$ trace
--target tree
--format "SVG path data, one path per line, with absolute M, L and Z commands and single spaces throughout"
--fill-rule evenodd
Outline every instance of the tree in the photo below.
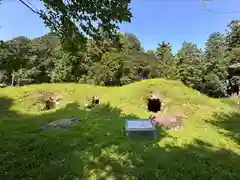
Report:
M 207 94 L 211 96 L 219 97 L 220 96 L 225 96 L 225 91 L 226 87 L 222 87 L 227 83 L 223 83 L 226 81 L 227 77 L 227 71 L 228 59 L 224 57 L 226 56 L 226 47 L 225 38 L 223 34 L 216 32 L 217 33 L 212 33 L 209 37 L 206 43 L 206 45 L 204 59 L 205 74 L 207 75 L 203 78 L 203 83 L 204 83 L 202 91 Z
M 6 70 L 7 74 L 10 75 L 10 73 L 12 78 L 11 81 L 11 85 L 14 85 L 15 81 L 17 80 L 19 85 L 19 82 L 20 80 L 16 73 L 19 69 L 24 68 L 27 64 L 29 56 L 29 44 L 30 40 L 24 37 L 20 36 L 15 38 L 10 41 L 6 42 L 4 47 L 0 49 L 0 51 L 1 69 Z M 17 79 L 15 78 L 18 78 L 18 81 Z
M 119 86 L 135 82 L 144 79 L 155 78 L 159 77 L 180 80 L 188 86 L 193 88 L 213 97 L 220 97 L 226 95 L 226 91 L 228 76 L 227 69 L 231 63 L 240 62 L 238 55 L 240 46 L 239 21 L 234 21 L 229 27 L 228 33 L 224 34 L 216 32 L 211 34 L 206 42 L 204 52 L 191 42 L 184 42 L 181 48 L 175 56 L 173 54 L 171 44 L 166 42 L 159 43 L 156 51 L 145 51 L 141 46 L 140 40 L 133 34 L 128 33 L 122 34 L 118 32 L 120 43 L 115 39 L 110 37 L 107 31 L 101 30 L 98 38 L 93 38 L 89 37 L 85 45 L 80 44 L 76 45 L 74 51 L 68 51 L 57 36 L 53 33 L 49 33 L 42 37 L 31 39 L 31 40 L 21 36 L 8 41 L 2 42 L 0 46 L 0 81 L 4 83 L 20 84 L 33 83 L 66 82 L 75 82 L 95 84 L 110 86 Z
M 221 80 L 226 79 L 227 74 L 227 70 L 228 60 L 226 57 L 226 48 L 227 48 L 224 35 L 220 33 L 212 33 L 209 37 L 206 43 L 205 54 L 205 59 L 206 73 L 211 73 L 209 72 L 216 74 L 219 78 Z
M 198 49 L 196 45 L 191 43 L 184 42 L 182 45 L 181 49 L 178 51 L 177 56 L 177 69 L 178 69 L 177 73 L 180 80 L 185 84 L 193 88 L 198 90 L 202 90 L 203 75 L 204 76 L 205 76 L 204 71 L 204 66 L 202 53 L 200 49 Z
M 32 7 L 31 4 L 23 0 L 19 0 L 20 2 L 33 12 L 39 15 L 39 17 L 43 19 L 45 24 L 51 31 L 55 33 L 60 37 L 63 44 L 69 49 L 73 48 L 77 46 L 79 42 L 84 43 L 88 36 L 95 38 L 99 38 L 99 32 L 101 31 L 108 32 L 109 37 L 114 37 L 117 33 L 119 23 L 126 22 L 130 22 L 132 15 L 130 11 L 129 5 L 132 0 L 102 0 L 100 1 L 96 0 L 80 1 L 72 0 L 64 1 L 60 0 L 56 1 L 48 0 L 41 0 L 45 8 L 40 10 L 38 10 Z
M 226 94 L 226 88 L 227 88 L 225 83 L 221 81 L 217 75 L 211 72 L 207 74 L 204 79 L 204 83 L 202 85 L 202 92 L 212 97 L 224 97 Z
M 22 68 L 18 69 L 17 73 L 16 71 L 16 75 L 18 78 L 18 85 L 30 84 L 35 83 L 39 83 L 39 76 L 41 75 L 41 71 L 35 67 L 31 67 L 33 68 Z
M 73 71 L 74 69 L 74 65 L 76 64 L 77 60 L 77 58 L 73 56 L 69 53 L 66 53 L 61 50 L 61 48 L 60 47 L 56 53 L 56 56 L 54 62 L 54 67 L 50 75 L 51 78 L 51 82 L 67 82 L 74 81 L 75 79 Z
M 229 49 L 230 48 L 236 48 L 240 47 L 240 38 L 239 40 L 240 36 L 240 20 L 232 20 L 234 21 L 230 21 L 232 22 L 228 25 L 229 31 L 227 35 L 227 40 Z
M 148 57 L 150 56 L 143 52 L 133 52 L 131 53 L 127 53 L 127 57 L 124 62 L 125 66 L 128 67 L 129 71 L 129 83 L 139 80 L 143 79 L 147 79 L 150 78 L 150 66 L 151 58 Z
M 96 63 L 92 66 L 88 76 L 87 78 L 89 83 L 89 81 L 95 84 L 101 85 L 112 86 L 117 85 L 121 85 L 121 79 L 123 75 L 123 68 L 124 64 L 123 62 L 124 58 L 123 54 L 120 54 L 116 52 L 112 51 L 113 52 L 108 52 L 103 55 L 101 61 Z
M 158 43 L 158 48 L 157 46 L 156 53 L 157 57 L 159 60 L 158 68 L 159 76 L 168 78 L 173 79 L 175 79 L 176 71 L 176 63 L 174 57 L 173 58 L 172 48 L 170 44 L 163 41 L 164 42 Z
M 156 56 L 156 53 L 154 51 L 148 50 L 146 53 L 146 55 L 148 59 L 148 64 L 147 68 L 143 69 L 145 70 L 144 73 L 148 73 L 148 78 L 155 78 L 159 76 L 160 75 L 159 70 L 159 60 Z
M 156 56 L 156 55 L 155 51 L 151 50 L 147 50 L 146 53 L 148 55 L 152 56 Z
M 86 50 L 86 58 L 88 59 L 89 65 L 92 63 L 100 61 L 103 54 L 110 51 L 115 49 L 113 43 L 110 39 L 104 38 L 106 39 L 102 38 L 104 39 L 100 40 L 97 41 L 93 39 L 89 39 L 87 43 Z
M 231 64 L 238 63 L 240 63 L 240 21 L 238 20 L 234 20 L 236 21 L 232 21 L 228 26 L 229 30 L 227 36 L 227 47 L 228 45 L 227 51 L 227 55 L 229 59 Z
M 35 72 L 38 77 L 35 82 L 50 82 L 50 72 L 52 72 L 54 64 L 55 56 L 55 51 L 60 45 L 59 39 L 54 34 L 50 33 L 47 34 L 41 37 L 33 39 L 31 42 L 30 49 L 31 53 L 31 57 L 28 64 L 28 68 L 33 70 L 29 71 L 31 72 Z
M 0 85 L 1 83 L 5 83 L 5 82 L 7 79 L 6 71 L 4 70 L 0 70 Z
M 129 33 L 125 33 L 125 34 L 120 35 L 120 39 L 122 46 L 122 51 L 127 52 L 125 53 L 130 53 L 143 52 L 143 48 L 141 47 L 141 43 L 139 39 L 133 34 Z

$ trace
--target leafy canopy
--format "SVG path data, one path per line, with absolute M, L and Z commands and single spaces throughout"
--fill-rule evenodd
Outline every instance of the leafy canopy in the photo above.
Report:
M 50 30 L 58 35 L 64 43 L 71 46 L 80 42 L 86 42 L 87 37 L 91 37 L 95 39 L 100 37 L 100 32 L 107 32 L 109 37 L 114 37 L 117 33 L 119 23 L 126 22 L 130 22 L 132 15 L 129 6 L 131 0 L 89 0 L 85 1 L 77 0 L 60 0 L 56 1 L 50 0 L 40 0 L 43 4 L 45 8 L 40 10 L 33 8 L 29 2 L 24 0 L 19 0 L 20 2 L 33 12 L 39 15 L 43 19 L 45 24 Z M 1 3 L 2 0 L 0 0 L 0 5 Z

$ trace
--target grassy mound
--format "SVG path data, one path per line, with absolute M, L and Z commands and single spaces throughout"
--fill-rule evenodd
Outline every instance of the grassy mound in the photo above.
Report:
M 0 176 L 0 180 L 17 179 L 37 179 L 41 180 L 66 179 L 159 179 L 177 179 L 181 180 L 194 179 L 240 179 L 239 165 L 240 159 L 240 140 L 239 136 L 240 122 L 240 112 L 238 107 L 237 100 L 219 99 L 212 99 L 193 90 L 176 81 L 170 81 L 162 79 L 155 79 L 140 82 L 121 87 L 104 87 L 80 84 L 47 84 L 18 87 L 8 87 L 1 90 L 0 95 L 0 139 Z M 139 136 L 133 139 L 126 138 L 124 127 L 126 119 L 148 118 L 150 114 L 147 110 L 145 97 L 151 92 L 158 92 L 161 96 L 166 107 L 162 114 L 168 114 L 183 115 L 187 117 L 184 121 L 184 129 L 180 131 L 167 131 L 158 127 L 158 139 L 154 140 L 149 137 Z M 29 109 L 29 100 L 26 95 L 38 91 L 56 94 L 62 98 L 60 106 L 48 111 L 39 111 L 35 108 Z M 70 130 L 64 131 L 53 129 L 41 131 L 40 126 L 53 120 L 72 117 L 78 117 L 81 122 Z M 100 105 L 92 109 L 85 110 L 86 98 L 95 95 L 100 97 Z

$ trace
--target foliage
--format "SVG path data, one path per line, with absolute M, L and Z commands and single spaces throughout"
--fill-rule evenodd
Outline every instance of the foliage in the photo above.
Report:
M 216 97 L 223 96 L 225 96 L 226 92 L 226 80 L 228 75 L 227 68 L 229 60 L 226 56 L 226 48 L 227 48 L 224 35 L 220 33 L 214 33 L 209 36 L 209 38 L 206 43 L 205 55 L 204 56 L 206 77 L 204 78 L 204 82 L 205 82 L 203 91 L 209 95 Z M 225 84 L 224 82 L 225 79 Z
M 189 86 L 198 90 L 201 90 L 202 88 L 202 83 L 204 75 L 204 69 L 205 69 L 203 61 L 203 56 L 201 50 L 197 48 L 198 47 L 194 44 L 186 42 L 185 41 L 182 45 L 182 47 L 179 51 L 176 57 L 177 59 L 177 66 L 179 75 L 178 75 L 183 83 Z
M 88 37 L 86 45 L 80 43 L 75 45 L 76 51 L 70 51 L 66 49 L 59 38 L 54 33 L 50 33 L 38 38 L 30 39 L 21 36 L 1 43 L 0 52 L 0 81 L 9 85 L 19 85 L 35 83 L 66 82 L 76 82 L 110 86 L 120 86 L 144 79 L 161 77 L 169 79 L 179 80 L 188 86 L 214 97 L 221 97 L 226 95 L 228 75 L 227 68 L 229 64 L 240 62 L 238 58 L 240 45 L 239 34 L 239 21 L 233 21 L 228 27 L 228 33 L 223 33 L 215 32 L 210 35 L 206 42 L 204 50 L 199 49 L 196 44 L 189 42 L 183 42 L 182 46 L 174 56 L 171 44 L 163 41 L 158 44 L 156 50 L 151 50 L 145 51 L 136 35 L 129 33 L 122 34 L 118 32 L 119 41 L 109 36 L 107 31 L 101 30 L 97 39 Z
M 116 52 L 105 52 L 107 53 L 103 54 L 102 59 L 98 62 L 93 65 L 88 76 L 88 79 L 91 80 L 96 84 L 109 86 L 112 85 L 121 85 L 121 80 L 123 69 L 123 59 L 121 58 L 125 58 L 122 55 Z
M 79 43 L 83 44 L 87 41 L 87 37 L 91 37 L 95 39 L 99 39 L 101 35 L 99 33 L 103 31 L 107 33 L 109 37 L 117 37 L 117 32 L 120 23 L 125 22 L 131 22 L 132 14 L 129 7 L 131 0 L 106 0 L 98 1 L 94 0 L 88 1 L 79 1 L 73 0 L 63 1 L 39 0 L 44 4 L 44 8 L 39 10 L 35 8 L 32 8 L 31 3 L 20 0 L 19 1 L 34 13 L 36 13 L 44 22 L 47 27 L 54 33 L 60 37 L 63 47 L 69 50 L 74 51 Z
M 142 49 L 140 40 L 133 34 L 128 33 L 124 33 L 126 34 L 120 35 L 120 38 L 122 46 L 123 51 L 128 53 L 141 52 L 144 50 Z
M 116 31 L 118 28 L 118 24 L 124 22 L 130 22 L 132 15 L 128 6 L 129 6 L 130 0 L 112 1 L 108 0 L 100 1 L 73 1 L 61 2 L 63 1 L 57 3 L 52 1 L 46 0 L 42 0 L 45 6 L 46 11 L 41 11 L 41 17 L 44 21 L 46 25 L 54 32 L 60 36 L 63 44 L 67 49 L 71 49 L 80 42 L 86 42 L 86 36 L 89 36 L 98 39 L 100 35 L 98 34 L 102 31 L 107 32 L 110 37 L 116 35 Z
M 63 82 L 75 80 L 74 77 L 73 71 L 74 67 L 77 63 L 77 57 L 73 56 L 69 53 L 65 53 L 60 50 L 59 52 L 56 52 L 54 63 L 54 67 L 50 74 L 51 78 L 51 82 Z
M 165 77 L 171 79 L 176 79 L 176 62 L 173 55 L 172 50 L 171 44 L 163 41 L 164 42 L 159 43 L 157 48 L 156 51 L 156 55 L 158 59 L 156 66 L 158 67 L 157 72 L 158 70 L 158 74 L 157 75 L 161 77 Z

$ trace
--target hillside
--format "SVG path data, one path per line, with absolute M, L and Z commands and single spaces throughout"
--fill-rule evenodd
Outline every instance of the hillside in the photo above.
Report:
M 49 180 L 58 179 L 135 179 L 176 179 L 180 180 L 195 179 L 240 179 L 239 165 L 240 159 L 240 141 L 239 136 L 240 122 L 240 112 L 237 107 L 236 100 L 210 98 L 192 89 L 185 86 L 179 82 L 162 79 L 151 79 L 120 87 L 107 87 L 82 84 L 50 84 L 32 85 L 20 87 L 8 87 L 0 90 L 0 102 L 1 106 L 0 113 L 0 180 L 27 179 Z M 162 114 L 185 115 L 183 131 L 167 131 L 158 127 L 158 139 L 155 140 L 140 136 L 130 140 L 124 133 L 125 119 L 131 119 L 148 118 L 150 114 L 146 108 L 146 97 L 151 91 L 159 93 L 166 107 Z M 55 109 L 42 112 L 31 106 L 32 100 L 29 96 L 39 90 L 54 93 L 61 97 L 60 105 Z M 82 122 L 68 130 L 57 130 L 52 129 L 41 131 L 38 127 L 50 121 L 69 117 L 78 117 Z M 98 95 L 100 99 L 100 106 L 89 110 L 83 109 L 87 96 Z

